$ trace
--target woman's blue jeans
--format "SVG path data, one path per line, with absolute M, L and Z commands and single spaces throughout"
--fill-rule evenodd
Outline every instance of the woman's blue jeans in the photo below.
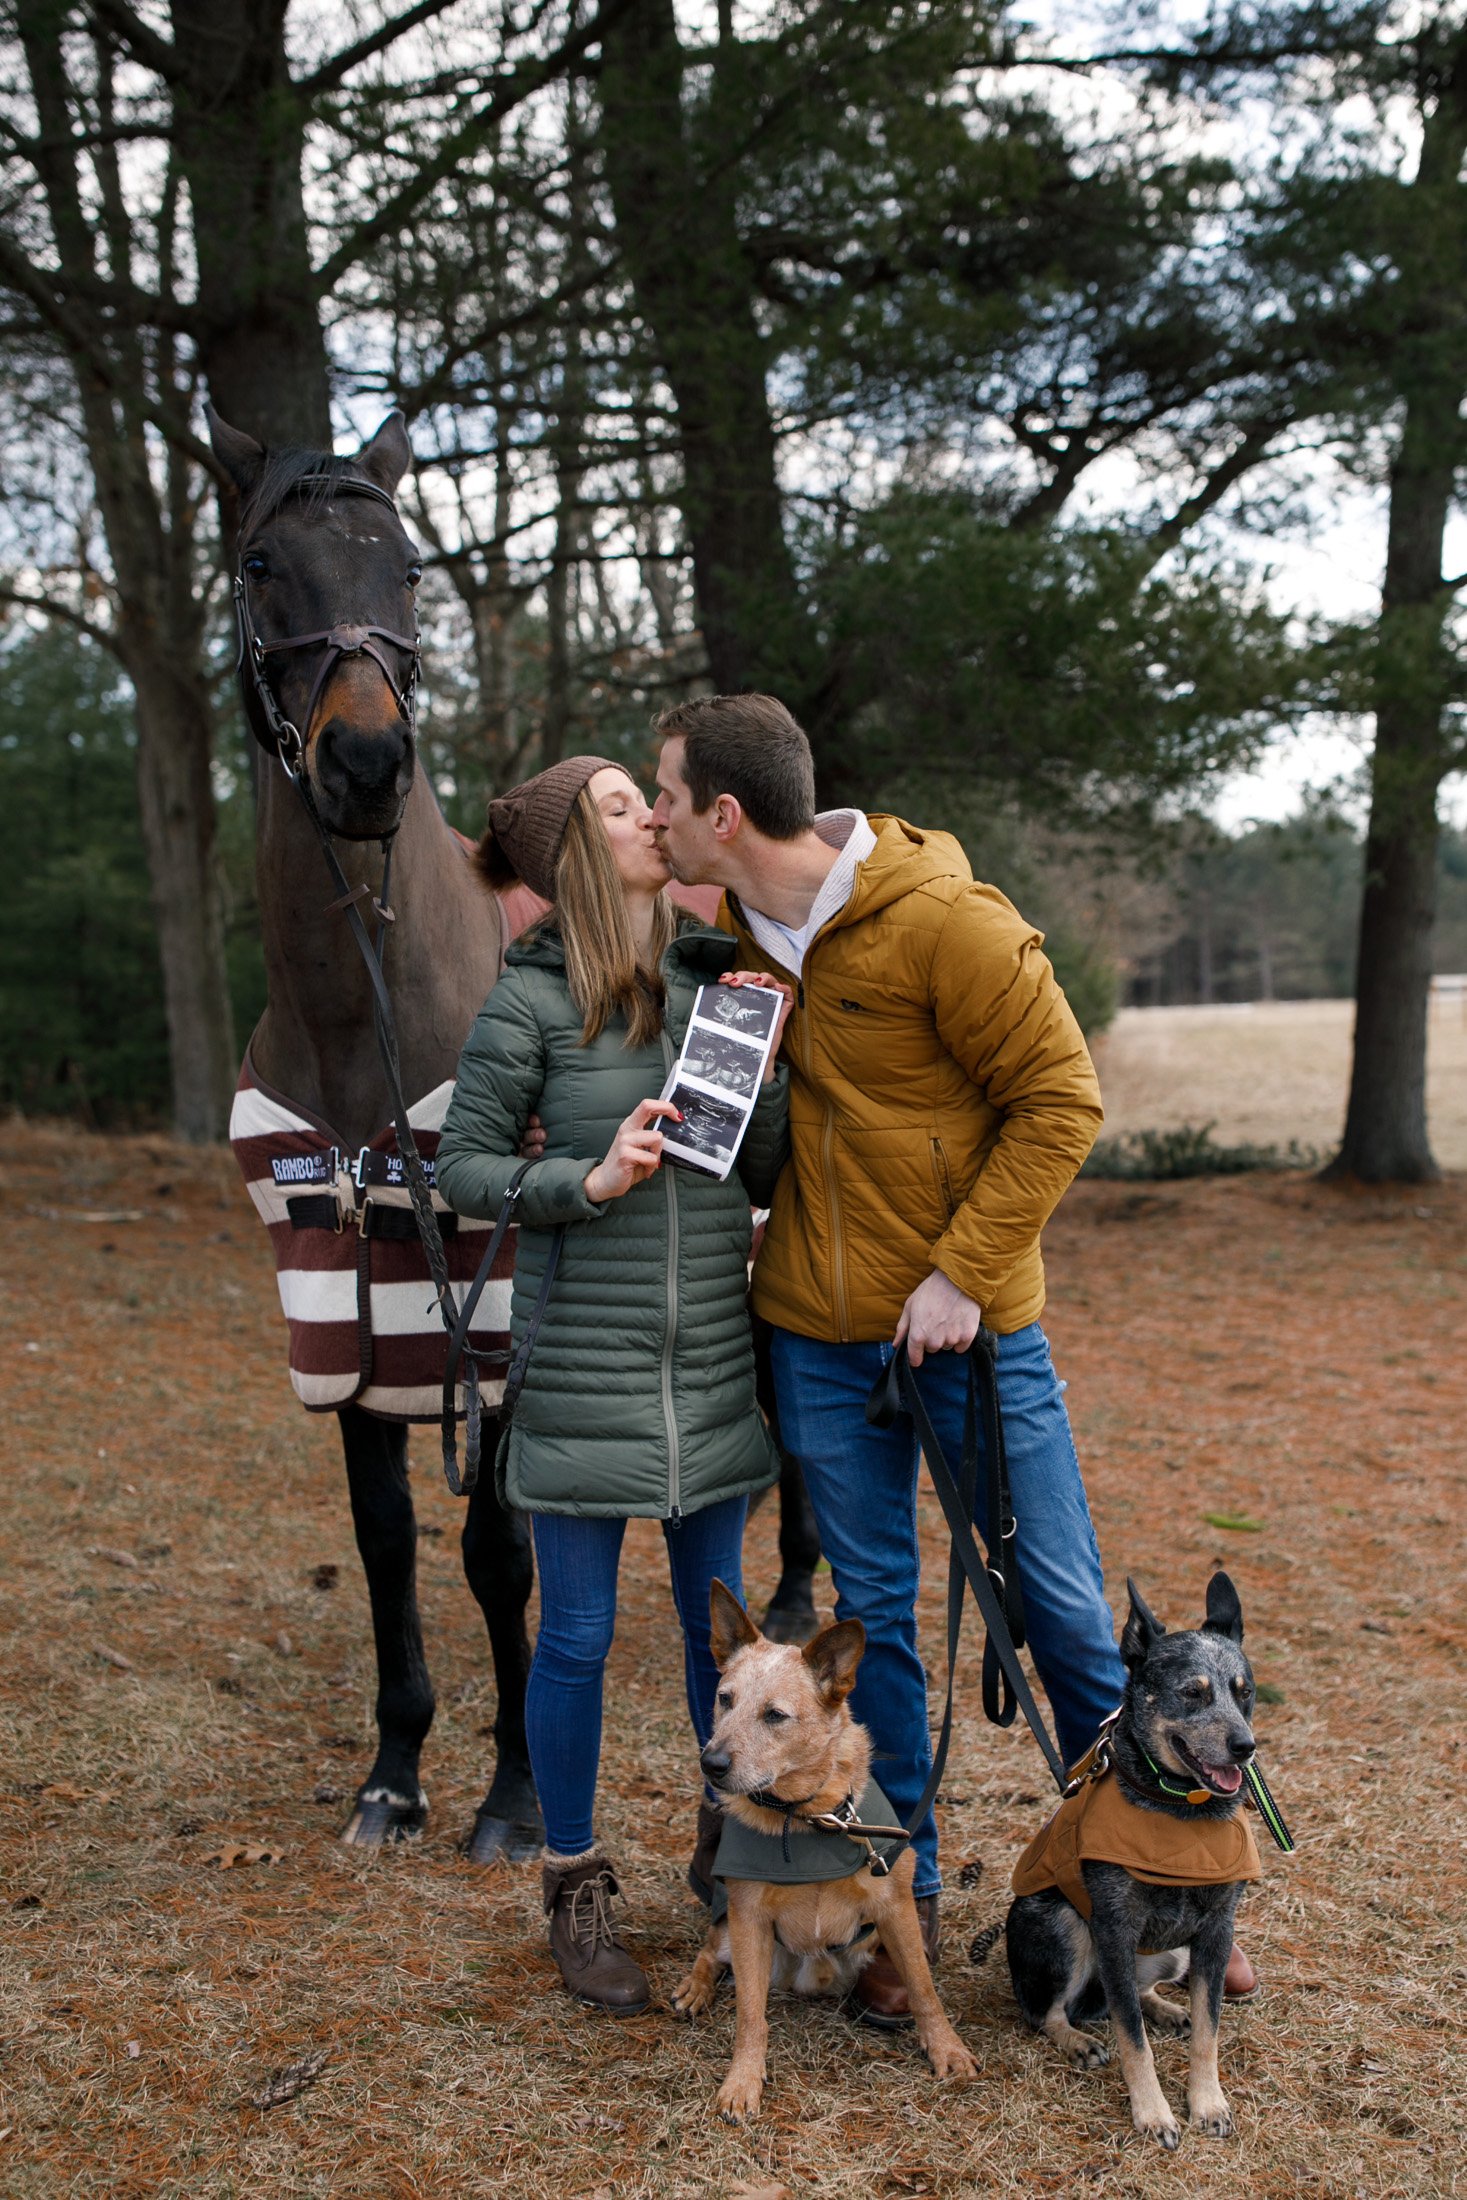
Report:
M 601 1739 L 604 1665 L 614 1636 L 618 1571 L 626 1520 L 537 1513 L 532 1520 L 540 1590 L 540 1624 L 525 1702 L 528 1745 L 550 1850 L 562 1855 L 578 1855 L 594 1846 L 593 1815 Z M 699 1749 L 710 1737 L 718 1676 L 710 1645 L 709 1588 L 717 1577 L 743 1601 L 741 1558 L 747 1499 L 741 1495 L 663 1523 L 674 1602 L 683 1632 L 686 1696 Z
M 854 1713 L 873 1735 L 878 1778 L 904 1822 L 917 1803 L 931 1766 L 926 1675 L 918 1652 L 915 1610 L 920 1570 L 916 1517 L 919 1445 L 905 1415 L 885 1430 L 866 1424 L 866 1397 L 894 1348 L 881 1343 L 827 1343 L 775 1328 L 771 1345 L 781 1441 L 800 1461 L 835 1585 L 837 1616 L 858 1618 L 866 1628 L 867 1646 L 851 1700 Z M 1100 1722 L 1120 1702 L 1124 1682 L 1091 1519 L 1063 1396 L 1040 1325 L 998 1339 L 999 1385 L 1030 1654 L 1049 1698 L 1062 1756 L 1071 1764 L 1092 1744 Z M 946 1456 L 955 1473 L 961 1458 L 966 1394 L 965 1355 L 944 1351 L 927 1357 L 916 1378 Z M 917 1896 L 939 1889 L 936 1821 L 930 1811 L 915 1835 Z

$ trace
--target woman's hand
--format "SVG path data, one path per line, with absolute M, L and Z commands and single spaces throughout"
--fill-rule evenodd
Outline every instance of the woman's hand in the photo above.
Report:
M 740 971 L 722 973 L 718 982 L 736 987 L 752 984 L 774 990 L 782 996 L 782 1005 L 778 1013 L 773 1042 L 766 1063 L 762 1083 L 766 1085 L 774 1081 L 775 1065 L 785 1026 L 794 1004 L 794 992 L 792 987 L 767 972 Z
M 606 1157 L 588 1172 L 583 1183 L 588 1198 L 598 1204 L 624 1195 L 635 1185 L 648 1179 L 660 1165 L 664 1134 L 654 1126 L 659 1117 L 682 1121 L 680 1113 L 669 1101 L 646 1099 L 621 1123 Z

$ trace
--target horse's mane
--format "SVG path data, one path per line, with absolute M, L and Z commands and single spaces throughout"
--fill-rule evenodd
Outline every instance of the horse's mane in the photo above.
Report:
M 352 477 L 355 459 L 304 447 L 284 446 L 265 451 L 260 476 L 242 506 L 239 529 L 242 537 L 268 520 L 294 493 L 300 493 L 302 511 L 311 516 L 327 504 L 341 481 Z

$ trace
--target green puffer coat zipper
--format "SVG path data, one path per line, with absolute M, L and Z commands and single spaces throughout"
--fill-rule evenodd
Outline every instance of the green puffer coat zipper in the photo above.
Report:
M 519 1239 L 510 1324 L 518 1341 L 534 1305 L 554 1225 L 571 1224 L 511 1428 L 500 1446 L 496 1472 L 503 1501 L 530 1512 L 671 1518 L 770 1484 L 778 1466 L 756 1403 L 746 1292 L 752 1204 L 767 1205 L 788 1152 L 786 1073 L 782 1065 L 756 1105 L 735 1170 L 725 1183 L 669 1164 L 621 1198 L 597 1205 L 586 1197 L 583 1180 L 639 1100 L 658 1095 L 685 1033 L 698 986 L 734 966 L 734 943 L 724 934 L 691 928 L 677 935 L 662 963 L 668 1004 L 662 1041 L 629 1051 L 618 1015 L 589 1047 L 580 1046 L 582 1019 L 570 996 L 561 939 L 549 921 L 515 946 L 465 1045 L 436 1158 L 437 1184 L 453 1209 L 480 1218 L 498 1214 L 529 1114 L 537 1112 L 546 1130 L 545 1156 L 526 1173 L 518 1203 Z

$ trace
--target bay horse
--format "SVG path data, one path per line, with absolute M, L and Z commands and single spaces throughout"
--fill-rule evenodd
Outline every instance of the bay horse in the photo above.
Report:
M 483 892 L 417 761 L 411 700 L 417 669 L 415 589 L 421 558 L 398 517 L 393 495 L 412 458 L 401 414 L 393 414 L 353 458 L 266 448 L 210 413 L 212 447 L 238 493 L 239 574 L 263 657 L 242 648 L 241 685 L 250 730 L 272 758 L 279 746 L 267 707 L 299 732 L 299 769 L 351 885 L 381 895 L 385 841 L 392 841 L 394 921 L 384 971 L 396 1021 L 402 1086 L 411 1101 L 453 1079 L 462 1042 L 502 964 L 506 925 L 499 902 Z M 268 1000 L 247 1060 L 259 1084 L 340 1139 L 342 1152 L 355 1155 L 381 1134 L 388 1109 L 368 975 L 333 896 L 312 820 L 288 774 L 270 761 L 257 774 L 256 872 Z M 406 1424 L 346 1403 L 338 1413 L 354 1529 L 368 1588 L 376 1650 L 378 1747 L 341 1837 L 366 1848 L 419 1831 L 427 1816 L 418 1760 L 435 1711 L 416 1596 L 417 1525 L 408 1474 Z M 497 1691 L 495 1774 L 469 1834 L 468 1853 L 475 1862 L 536 1855 L 544 1838 L 525 1741 L 523 1710 L 530 1654 L 525 1615 L 534 1575 L 527 1521 L 501 1507 L 490 1471 L 471 1490 L 461 1538 L 465 1575 L 487 1623 Z M 327 639 L 347 632 L 370 646 L 330 650 Z M 485 1457 L 492 1460 L 496 1429 L 486 1413 Z
M 311 450 L 269 450 L 209 410 L 210 442 L 238 497 L 241 690 L 247 720 L 263 751 L 301 775 L 351 888 L 372 904 L 383 892 L 384 849 L 392 847 L 390 948 L 382 965 L 396 1023 L 402 1089 L 411 1100 L 453 1079 L 463 1041 L 500 969 L 512 927 L 499 900 L 485 892 L 417 763 L 413 703 L 420 651 L 413 597 L 422 562 L 396 511 L 395 491 L 412 458 L 402 414 L 395 413 L 349 458 Z M 256 872 L 268 1000 L 246 1060 L 259 1083 L 357 1154 L 381 1133 L 388 1107 L 368 974 L 330 891 L 315 827 L 289 772 L 268 761 L 257 775 Z M 354 1529 L 369 1592 L 378 1672 L 378 1749 L 340 1838 L 368 1848 L 417 1833 L 427 1819 L 418 1761 L 435 1712 L 416 1595 L 417 1525 L 409 1481 L 406 1424 L 348 1402 L 338 1412 Z M 499 1503 L 491 1465 L 498 1430 L 486 1411 L 482 1472 L 469 1495 L 461 1543 L 465 1576 L 487 1624 L 497 1692 L 495 1772 L 465 1845 L 472 1862 L 537 1855 L 544 1835 L 525 1742 L 524 1702 L 530 1655 L 525 1616 L 533 1578 L 528 1522 Z M 781 1576 L 765 1627 L 802 1641 L 817 1624 L 810 1586 L 819 1543 L 797 1465 L 785 1455 L 781 1480 Z M 282 754 L 282 731 L 295 737 L 295 754 Z

